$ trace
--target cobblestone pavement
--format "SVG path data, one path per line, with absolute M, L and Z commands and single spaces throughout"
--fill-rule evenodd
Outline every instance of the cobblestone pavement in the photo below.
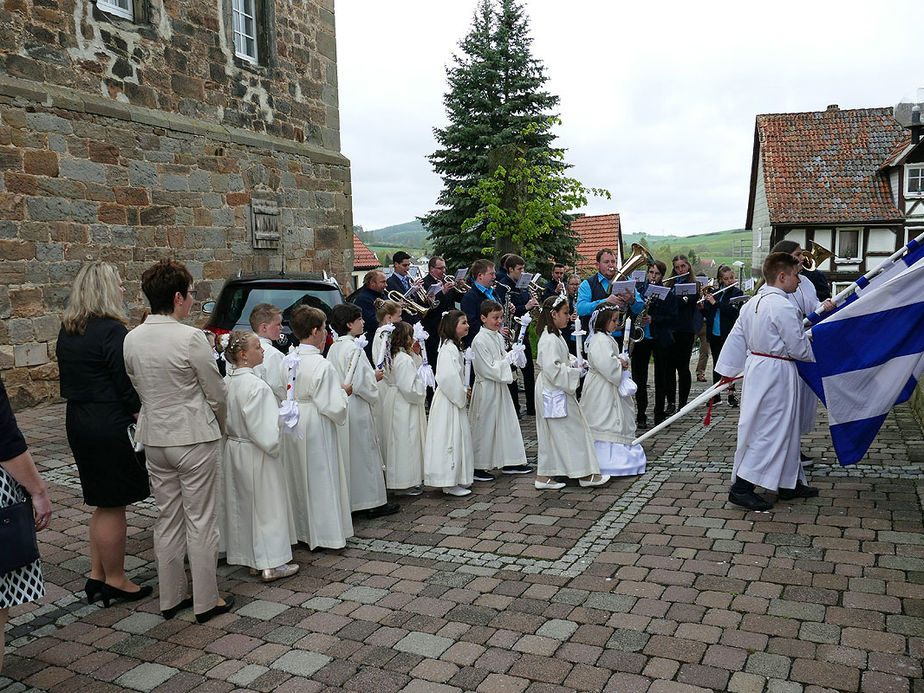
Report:
M 18 419 L 50 486 L 56 512 L 51 527 L 40 534 L 49 595 L 41 603 L 14 608 L 7 634 L 7 656 L 0 691 L 210 691 L 540 691 L 577 690 L 664 693 L 712 690 L 760 693 L 843 691 L 924 693 L 924 535 L 922 531 L 924 439 L 907 406 L 891 412 L 865 463 L 845 470 L 837 466 L 824 425 L 805 444 L 818 459 L 809 474 L 821 497 L 780 503 L 769 513 L 750 513 L 725 503 L 734 445 L 737 410 L 719 406 L 708 429 L 697 416 L 677 423 L 648 444 L 649 470 L 644 476 L 621 479 L 603 488 L 537 492 L 530 477 L 499 477 L 495 483 L 476 483 L 472 496 L 456 499 L 431 491 L 415 499 L 402 499 L 402 512 L 384 519 L 356 521 L 356 538 L 341 552 L 294 551 L 300 574 L 265 586 L 242 569 L 220 563 L 221 589 L 237 595 L 236 611 L 198 626 L 189 611 L 168 622 L 159 617 L 156 597 L 136 605 L 88 606 L 77 598 L 88 570 L 87 515 L 63 430 L 63 404 L 20 413 Z M 152 506 L 148 501 L 130 508 L 128 547 L 130 576 L 143 583 L 156 584 L 151 544 Z M 523 428 L 530 456 L 536 452 L 534 425 L 528 419 Z

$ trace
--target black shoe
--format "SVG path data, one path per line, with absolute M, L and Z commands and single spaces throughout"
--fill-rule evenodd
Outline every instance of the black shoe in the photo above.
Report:
M 88 604 L 92 604 L 96 601 L 102 599 L 105 595 L 105 583 L 99 580 L 88 578 L 84 588 Z
M 647 419 L 648 418 L 645 417 L 641 418 L 637 418 L 636 425 L 638 430 L 639 429 L 643 429 L 648 427 Z
M 235 598 L 231 595 L 224 597 L 225 604 L 216 606 L 209 610 L 200 614 L 195 614 L 196 621 L 201 624 L 209 621 L 212 617 L 226 613 L 228 613 L 233 607 L 235 603 Z
M 655 413 L 653 421 L 655 426 L 656 426 L 662 423 L 665 419 L 666 418 L 664 414 L 659 414 Z
M 506 466 L 502 468 L 502 473 L 506 475 L 512 475 L 527 474 L 531 473 L 535 470 L 528 465 L 522 464 L 520 465 L 514 465 Z
M 806 498 L 817 497 L 819 494 L 819 488 L 808 486 L 798 481 L 795 489 L 778 488 L 778 497 L 782 500 L 791 500 L 797 498 Z
M 105 584 L 103 585 L 104 593 L 102 597 L 105 606 L 109 607 L 109 601 L 117 599 L 125 601 L 138 601 L 151 595 L 154 588 L 150 585 L 141 586 L 139 590 L 131 592 L 122 590 Z
M 754 511 L 765 511 L 773 508 L 772 504 L 751 490 L 749 491 L 739 491 L 732 488 L 729 492 L 728 501 L 734 504 Z
M 385 504 L 366 510 L 365 514 L 368 519 L 373 519 L 393 514 L 399 512 L 401 506 L 397 503 L 386 502 Z
M 803 464 L 808 463 L 810 464 L 814 462 L 814 458 L 809 456 L 804 453 L 800 451 L 800 460 Z
M 487 471 L 481 470 L 474 470 L 473 479 L 476 481 L 481 481 L 486 482 L 495 480 L 495 476 Z
M 734 407 L 739 407 L 739 401 L 734 393 L 730 393 L 727 398 L 729 406 Z
M 160 612 L 165 620 L 169 620 L 175 617 L 178 612 L 193 606 L 193 600 L 191 596 L 186 596 L 181 602 L 174 606 Z
M 669 417 L 676 413 L 676 408 L 674 403 L 669 403 L 666 407 L 664 413 L 665 417 Z

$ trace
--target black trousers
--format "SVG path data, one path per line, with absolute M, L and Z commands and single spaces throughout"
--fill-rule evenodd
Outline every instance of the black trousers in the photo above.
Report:
M 525 392 L 525 411 L 527 415 L 535 416 L 535 387 L 534 362 L 529 343 L 525 340 L 526 351 L 525 349 L 526 364 L 522 370 Z M 515 409 L 520 411 L 519 400 L 519 394 L 516 379 L 508 386 Z
M 645 339 L 635 344 L 631 359 L 631 375 L 638 388 L 635 395 L 638 421 L 643 421 L 647 419 L 648 395 L 648 378 L 649 366 L 654 350 L 654 341 L 650 339 Z
M 674 342 L 670 349 L 671 362 L 668 386 L 668 401 L 673 403 L 675 384 L 677 391 L 677 403 L 681 408 L 687 404 L 692 380 L 690 368 L 690 362 L 695 334 L 691 332 L 674 332 Z

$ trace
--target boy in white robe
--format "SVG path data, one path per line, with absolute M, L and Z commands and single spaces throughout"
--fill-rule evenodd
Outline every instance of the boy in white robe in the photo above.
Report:
M 254 332 L 238 331 L 231 334 L 224 357 L 235 366 L 226 378 L 228 395 L 227 404 L 226 436 L 223 456 L 224 530 L 227 563 L 231 565 L 247 565 L 253 575 L 261 574 L 264 583 L 295 574 L 300 567 L 296 564 L 288 564 L 292 557 L 289 535 L 287 494 L 284 468 L 279 457 L 280 445 L 278 403 L 268 385 L 254 374 L 252 369 L 264 363 L 264 351 Z
M 472 493 L 468 487 L 473 483 L 473 443 L 466 407 L 468 399 L 468 388 L 464 376 L 465 369 L 462 348 L 462 340 L 468 333 L 469 329 L 467 317 L 463 311 L 451 310 L 444 315 L 439 326 L 440 345 L 437 362 L 436 379 L 437 385 L 430 410 L 425 446 L 424 463 L 424 481 L 429 486 L 441 488 L 446 495 L 464 496 Z
M 600 472 L 591 434 L 575 395 L 579 382 L 581 368 L 571 364 L 572 357 L 560 332 L 567 326 L 570 318 L 568 301 L 563 296 L 553 296 L 544 300 L 537 327 L 540 336 L 536 362 L 539 367 L 534 392 L 537 413 L 536 424 L 538 443 L 538 463 L 535 488 L 541 490 L 558 490 L 566 485 L 554 477 L 561 476 L 578 479 L 581 487 L 599 486 L 608 482 L 611 477 Z
M 810 342 L 803 328 L 801 319 L 787 295 L 796 291 L 800 281 L 798 260 L 788 253 L 778 252 L 769 254 L 762 267 L 766 285 L 741 309 L 740 316 L 723 348 L 715 368 L 723 377 L 722 383 L 744 371 L 737 444 L 729 502 L 753 510 L 769 510 L 773 505 L 754 491 L 756 486 L 778 491 L 780 499 L 818 496 L 818 489 L 806 485 L 799 453 L 799 390 L 801 380 L 794 360 L 814 361 Z
M 297 422 L 293 414 L 286 422 L 287 431 L 283 433 L 283 457 L 286 468 L 292 519 L 297 540 L 306 543 L 313 549 L 320 546 L 333 549 L 344 548 L 347 537 L 354 536 L 350 511 L 349 482 L 338 439 L 337 426 L 346 423 L 350 386 L 341 387 L 341 379 L 333 365 L 324 358 L 320 351 L 326 340 L 326 319 L 323 311 L 306 306 L 300 306 L 291 313 L 290 325 L 300 344 L 287 359 L 295 379 L 286 395 L 297 409 Z
M 281 402 L 285 397 L 285 370 L 283 364 L 283 353 L 273 345 L 273 341 L 279 340 L 282 330 L 282 313 L 280 309 L 270 303 L 261 303 L 254 307 L 249 317 L 250 326 L 259 339 L 264 353 L 263 363 L 253 368 L 254 374 L 265 381 L 270 387 L 277 401 Z
M 489 470 L 499 467 L 509 468 L 508 473 L 521 473 L 518 468 L 524 467 L 528 470 L 525 448 L 515 410 L 507 385 L 513 381 L 513 375 L 501 330 L 503 315 L 502 306 L 495 301 L 486 300 L 481 304 L 480 315 L 483 325 L 471 342 L 473 357 L 472 363 L 475 374 L 469 414 L 473 445 L 475 481 L 490 481 L 495 478 Z
M 333 307 L 331 314 L 331 327 L 339 335 L 330 348 L 326 357 L 335 367 L 343 385 L 352 385 L 352 393 L 348 399 L 347 423 L 337 427 L 341 450 L 348 470 L 351 512 L 365 511 L 366 517 L 373 518 L 391 514 L 400 510 L 397 504 L 387 502 L 382 459 L 377 440 L 373 410 L 378 404 L 378 383 L 383 375 L 382 370 L 374 371 L 367 358 L 358 337 L 365 332 L 361 308 L 351 303 L 344 303 Z

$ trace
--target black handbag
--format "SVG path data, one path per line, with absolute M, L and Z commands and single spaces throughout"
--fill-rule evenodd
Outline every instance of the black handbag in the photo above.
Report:
M 26 500 L 0 509 L 0 546 L 4 547 L 0 555 L 0 575 L 4 575 L 18 568 L 28 565 L 39 558 L 39 551 L 36 537 L 35 518 L 31 498 Z

